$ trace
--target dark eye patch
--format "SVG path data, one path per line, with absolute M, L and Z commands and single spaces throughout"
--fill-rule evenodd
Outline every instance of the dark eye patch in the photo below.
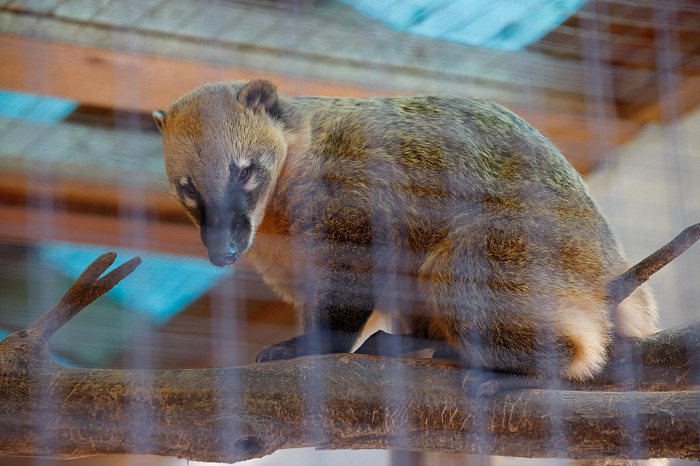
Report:
M 187 197 L 195 201 L 197 206 L 193 207 L 183 203 L 183 207 L 195 218 L 197 223 L 201 226 L 204 221 L 204 212 L 205 206 L 202 198 L 199 192 L 193 184 L 190 178 L 188 178 L 188 183 L 184 185 L 178 185 L 177 191 L 180 198 Z
M 190 184 L 186 184 L 188 185 L 181 185 L 179 189 L 180 193 L 192 199 L 196 199 L 199 194 L 195 187 Z

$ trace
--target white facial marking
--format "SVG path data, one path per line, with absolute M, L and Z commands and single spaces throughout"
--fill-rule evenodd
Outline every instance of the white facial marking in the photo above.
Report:
M 250 177 L 243 185 L 243 189 L 250 191 L 254 190 L 259 184 L 259 182 L 256 178 L 255 173 L 251 173 Z
M 197 203 L 195 200 L 183 195 L 183 199 L 184 203 L 187 207 L 193 208 L 197 207 Z
M 236 167 L 240 170 L 250 167 L 252 163 L 250 159 L 239 155 L 234 158 L 233 162 Z

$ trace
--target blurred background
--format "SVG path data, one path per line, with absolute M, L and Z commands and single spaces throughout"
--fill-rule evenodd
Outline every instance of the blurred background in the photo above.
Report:
M 700 4 L 694 0 L 633 1 L 629 0 L 281 0 L 277 1 L 189 0 L 0 0 L 0 337 L 23 328 L 56 303 L 86 265 L 104 251 L 118 251 L 118 264 L 138 254 L 145 262 L 119 286 L 86 309 L 52 338 L 52 349 L 59 362 L 84 367 L 193 368 L 249 364 L 263 346 L 298 334 L 292 309 L 278 300 L 244 260 L 229 270 L 210 266 L 197 231 L 167 191 L 160 138 L 149 114 L 168 107 L 172 100 L 204 82 L 264 78 L 276 83 L 282 95 L 382 96 L 433 93 L 473 96 L 495 100 L 516 112 L 551 139 L 584 177 L 620 237 L 630 260 L 639 261 L 700 217 Z M 658 298 L 663 329 L 700 317 L 700 246 L 695 246 L 650 280 Z M 303 450 L 254 464 L 543 464 L 512 459 L 375 452 L 345 454 Z M 99 464 L 186 464 L 173 459 L 116 457 Z M 52 464 L 58 460 L 0 459 L 0 464 Z

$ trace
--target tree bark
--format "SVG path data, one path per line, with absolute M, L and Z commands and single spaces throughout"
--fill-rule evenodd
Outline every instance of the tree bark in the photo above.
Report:
M 223 369 L 161 370 L 145 371 L 66 368 L 54 363 L 37 363 L 19 369 L 3 349 L 0 395 L 0 454 L 46 455 L 65 454 L 77 456 L 98 453 L 138 453 L 174 456 L 195 460 L 233 462 L 269 454 L 279 449 L 312 446 L 331 449 L 396 448 L 424 451 L 495 454 L 513 456 L 586 458 L 613 455 L 619 457 L 675 457 L 700 460 L 700 391 L 613 392 L 548 389 L 514 391 L 491 397 L 475 397 L 463 389 L 464 378 L 475 375 L 448 364 L 344 354 L 312 357 Z M 651 383 L 679 378 L 679 374 L 665 375 Z M 696 339 L 700 323 L 691 327 Z M 688 380 L 691 374 L 681 374 L 679 379 Z

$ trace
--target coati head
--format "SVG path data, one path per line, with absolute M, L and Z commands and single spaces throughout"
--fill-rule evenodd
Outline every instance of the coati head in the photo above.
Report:
M 171 190 L 200 230 L 202 242 L 207 247 L 209 259 L 216 266 L 232 265 L 251 245 L 257 228 L 262 220 L 267 201 L 286 156 L 287 148 L 279 119 L 279 107 L 276 87 L 263 79 L 249 82 L 228 82 L 207 84 L 175 100 L 168 111 L 153 111 L 154 119 L 163 136 L 165 165 Z

